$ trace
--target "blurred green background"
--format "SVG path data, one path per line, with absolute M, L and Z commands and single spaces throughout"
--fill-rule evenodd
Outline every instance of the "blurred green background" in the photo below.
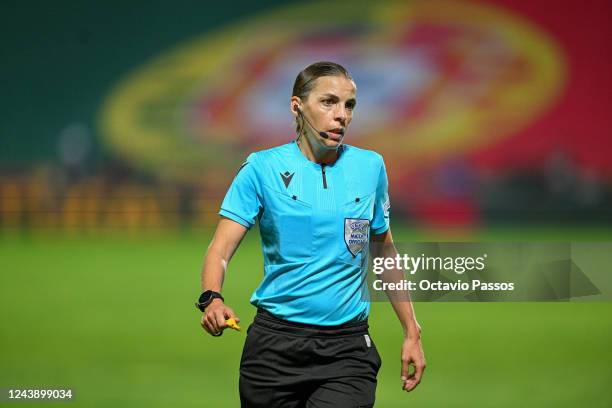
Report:
M 518 0 L 375 2 L 238 1 L 229 5 L 188 0 L 112 2 L 67 0 L 57 3 L 9 2 L 3 8 L 5 34 L 0 40 L 0 74 L 3 80 L 0 128 L 0 388 L 73 388 L 74 406 L 93 407 L 238 407 L 238 367 L 245 333 L 229 332 L 217 339 L 204 334 L 193 304 L 199 294 L 199 271 L 216 222 L 219 204 L 238 166 L 251 151 L 284 143 L 294 136 L 287 104 L 294 75 L 308 63 L 329 58 L 346 65 L 357 81 L 359 102 L 348 143 L 382 152 L 390 178 L 393 234 L 397 242 L 612 242 L 612 118 L 609 114 L 611 7 L 609 1 L 523 2 Z M 607 385 L 612 377 L 612 302 L 573 301 L 516 303 L 415 303 L 429 368 L 415 393 L 402 393 L 399 377 L 400 327 L 388 302 L 372 304 L 371 333 L 383 359 L 376 407 L 612 406 Z M 249 232 L 231 263 L 223 294 L 247 327 L 256 311 L 247 301 L 262 275 L 261 249 L 257 229 Z
M 219 338 L 209 337 L 199 326 L 199 314 L 191 304 L 198 293 L 198 273 L 212 230 L 184 232 L 160 231 L 147 237 L 44 235 L 2 237 L 0 248 L 3 269 L 1 288 L 2 327 L 0 384 L 6 387 L 72 387 L 75 393 L 74 406 L 93 407 L 120 406 L 141 407 L 194 406 L 239 407 L 237 388 L 239 360 L 246 332 L 229 331 Z M 607 386 L 612 375 L 610 342 L 612 338 L 611 303 L 580 302 L 482 303 L 418 303 L 414 304 L 422 329 L 428 367 L 422 383 L 410 395 L 402 392 L 399 377 L 399 354 L 402 338 L 400 325 L 388 303 L 373 303 L 370 331 L 383 359 L 377 394 L 377 407 L 501 406 L 579 406 L 608 407 L 612 402 Z M 247 301 L 261 276 L 261 255 L 257 231 L 250 231 L 230 265 L 223 294 L 241 318 L 242 327 L 247 328 L 256 310 Z M 505 229 L 459 236 L 459 240 L 500 241 L 518 239 L 525 230 Z M 584 231 L 567 230 L 552 232 L 530 231 L 526 238 L 544 240 L 585 239 Z M 436 233 L 418 232 L 393 226 L 398 240 L 429 241 Z

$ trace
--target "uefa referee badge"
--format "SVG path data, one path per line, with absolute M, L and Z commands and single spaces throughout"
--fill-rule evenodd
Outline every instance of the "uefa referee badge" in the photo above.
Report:
M 354 257 L 368 245 L 369 237 L 370 221 L 367 219 L 345 218 L 344 238 L 347 248 Z

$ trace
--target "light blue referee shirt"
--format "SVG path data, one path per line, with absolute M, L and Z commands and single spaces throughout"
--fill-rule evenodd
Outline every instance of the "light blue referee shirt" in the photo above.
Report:
M 382 156 L 375 152 L 348 145 L 342 145 L 339 157 L 334 164 L 323 165 L 308 161 L 295 141 L 290 143 L 251 154 L 238 172 L 229 189 L 221 206 L 220 214 L 248 228 L 259 222 L 264 262 L 264 278 L 252 296 L 250 302 L 285 320 L 301 323 L 328 326 L 341 324 L 356 318 L 362 320 L 368 316 L 370 308 L 366 278 L 370 235 L 386 232 L 389 227 L 389 215 L 388 180 Z

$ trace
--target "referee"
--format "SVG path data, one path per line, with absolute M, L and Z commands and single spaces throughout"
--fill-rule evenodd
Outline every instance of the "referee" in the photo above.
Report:
M 197 305 L 203 313 L 201 326 L 213 336 L 221 335 L 229 318 L 239 320 L 232 309 L 224 303 L 221 291 L 226 268 L 245 234 L 255 223 L 259 222 L 264 261 L 263 279 L 249 301 L 258 309 L 253 324 L 249 327 L 240 364 L 239 390 L 242 407 L 373 407 L 381 360 L 368 331 L 369 302 L 365 277 L 369 253 L 373 256 L 396 257 L 389 223 L 389 204 L 387 176 L 382 156 L 372 151 L 360 149 L 343 143 L 356 103 L 356 85 L 345 68 L 333 62 L 316 62 L 298 73 L 293 89 L 290 108 L 297 125 L 297 139 L 290 143 L 251 154 L 239 170 L 226 195 L 220 210 L 221 219 L 208 249 L 202 273 L 202 292 Z M 409 297 L 389 297 L 405 334 L 401 354 L 401 387 L 409 392 L 419 384 L 425 365 L 419 328 Z M 396 273 L 392 279 L 402 279 Z

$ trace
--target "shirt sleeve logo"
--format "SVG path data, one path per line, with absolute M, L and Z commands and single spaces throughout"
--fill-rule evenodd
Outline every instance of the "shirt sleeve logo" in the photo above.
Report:
M 366 247 L 369 242 L 370 221 L 366 219 L 345 218 L 344 237 L 345 242 L 349 251 L 354 257 Z

